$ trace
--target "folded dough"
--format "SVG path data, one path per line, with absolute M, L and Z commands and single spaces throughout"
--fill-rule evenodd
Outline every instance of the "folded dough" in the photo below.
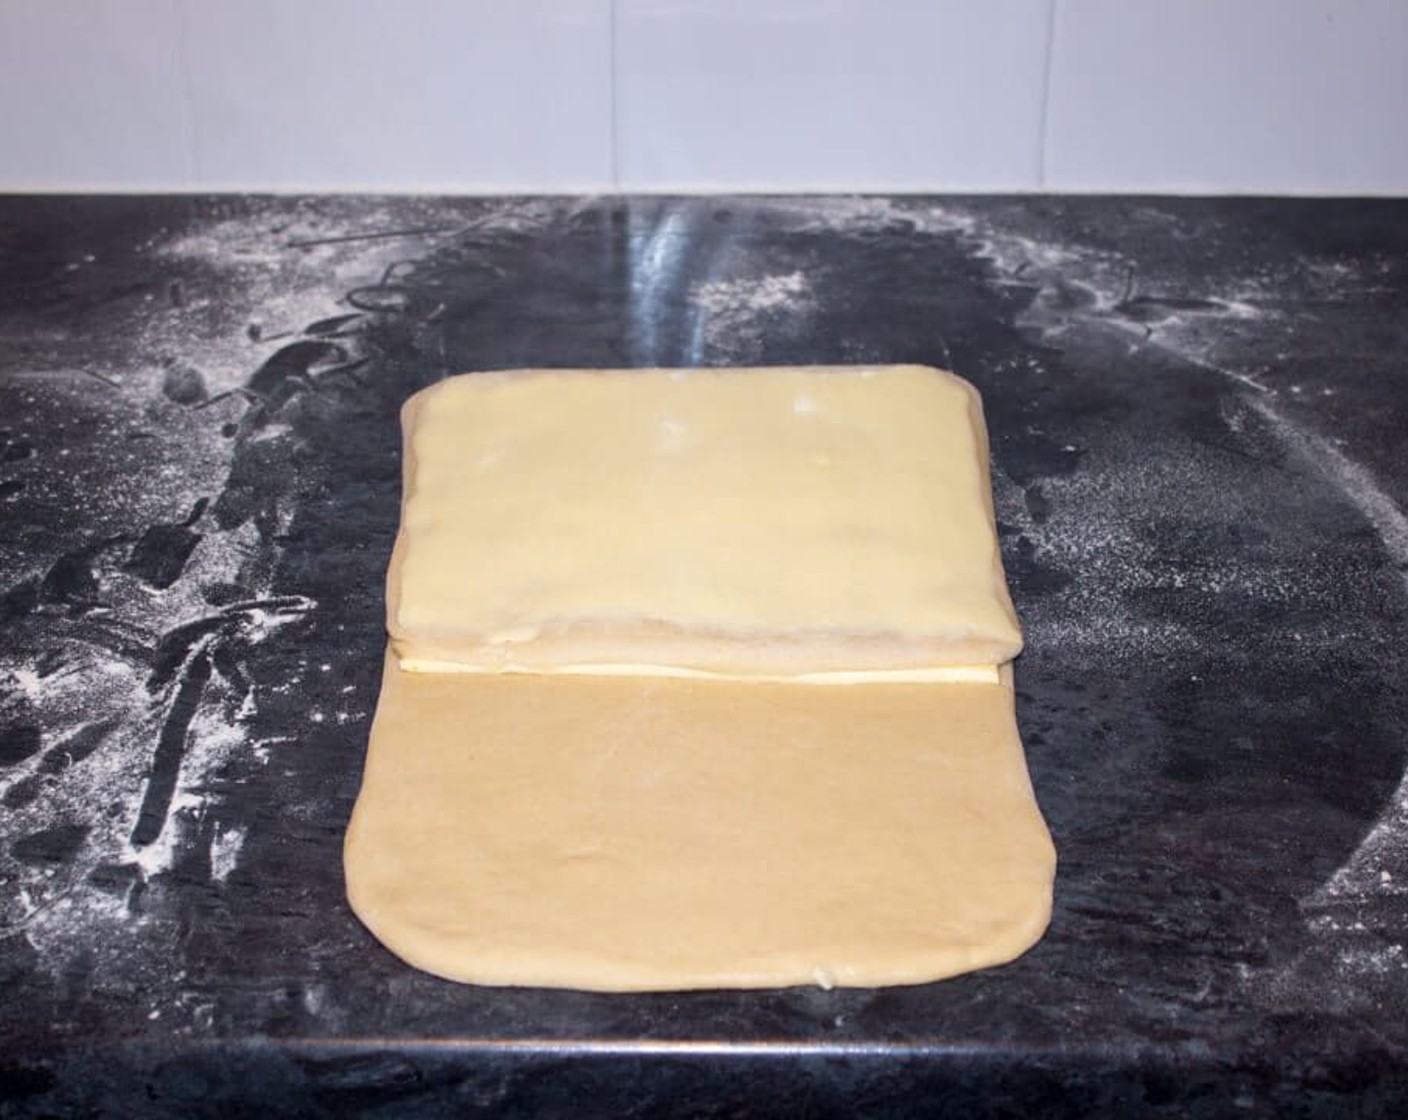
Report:
M 402 519 L 388 578 L 388 626 L 401 667 L 413 671 L 652 667 L 726 675 L 789 677 L 807 673 L 908 671 L 1003 663 L 1020 650 L 1021 637 L 1003 577 L 987 483 L 987 448 L 978 395 L 965 381 L 925 366 L 658 371 L 519 371 L 454 377 L 414 396 L 402 412 L 406 452 Z
M 667 371 L 530 371 L 464 375 L 417 394 L 404 409 L 406 460 L 402 520 L 387 584 L 390 644 L 364 777 L 344 848 L 349 901 L 382 943 L 416 966 L 456 980 L 610 990 L 914 983 L 1009 960 L 1037 941 L 1049 920 L 1055 853 L 1031 791 L 1015 722 L 1010 666 L 1021 640 L 1002 572 L 988 484 L 986 440 L 977 393 L 951 373 L 909 366 Z

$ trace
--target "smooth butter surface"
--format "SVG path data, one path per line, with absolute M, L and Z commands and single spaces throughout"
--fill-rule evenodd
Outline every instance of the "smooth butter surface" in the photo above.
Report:
M 504 671 L 650 665 L 720 674 L 862 673 L 1001 663 L 1020 649 L 1020 636 L 1003 578 L 990 506 L 986 442 L 977 395 L 965 382 L 940 370 L 911 366 L 668 371 L 522 371 L 465 375 L 442 382 L 411 399 L 404 412 L 407 458 L 402 520 L 388 587 L 393 648 L 407 668 L 440 668 L 446 663 Z

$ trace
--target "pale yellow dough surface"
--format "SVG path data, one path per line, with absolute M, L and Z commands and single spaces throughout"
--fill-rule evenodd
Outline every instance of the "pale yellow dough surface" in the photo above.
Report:
M 569 676 L 407 674 L 389 657 L 360 799 L 346 841 L 348 895 L 358 915 L 386 946 L 418 968 L 460 981 L 621 991 L 804 984 L 863 986 L 921 982 L 1007 961 L 1037 941 L 1048 922 L 1054 854 L 1029 786 L 1008 684 L 816 686 Z
M 533 669 L 648 663 L 727 675 L 781 676 L 806 672 L 919 670 L 1007 661 L 1020 650 L 1020 634 L 1003 579 L 988 490 L 987 449 L 978 396 L 962 379 L 925 366 L 728 370 L 522 371 L 468 375 L 443 382 L 413 397 L 403 412 L 406 458 L 402 520 L 388 581 L 388 626 L 404 668 Z
M 1009 659 L 1021 648 L 993 528 L 986 441 L 977 393 L 955 376 L 918 366 L 863 369 L 499 373 L 455 378 L 417 396 L 405 407 L 406 471 L 402 524 L 388 581 L 390 644 L 363 782 L 344 848 L 348 895 L 355 911 L 383 943 L 413 965 L 460 981 L 609 990 L 917 983 L 1007 961 L 1037 941 L 1049 920 L 1055 854 L 1030 787 L 1015 721 Z

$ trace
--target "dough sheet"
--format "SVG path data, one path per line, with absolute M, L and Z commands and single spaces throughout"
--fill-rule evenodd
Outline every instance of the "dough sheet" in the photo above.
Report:
M 388 579 L 388 626 L 396 653 L 407 670 L 550 670 L 597 665 L 652 665 L 738 676 L 933 669 L 1005 662 L 1020 650 L 1020 633 L 1002 575 L 987 482 L 987 449 L 978 396 L 965 381 L 925 366 L 701 370 L 521 371 L 455 377 L 412 397 L 402 414 L 406 452 L 402 520 Z
M 1054 853 L 1031 792 L 1014 720 L 1010 684 L 819 686 L 609 677 L 404 674 L 389 657 L 360 798 L 347 840 L 348 893 L 355 911 L 387 947 L 418 968 L 458 981 L 619 991 L 806 984 L 864 986 L 928 981 L 1007 961 L 1033 944 L 1048 922 Z
M 388 656 L 362 784 L 344 847 L 348 897 L 356 913 L 386 946 L 414 966 L 458 981 L 616 990 L 920 983 L 1011 960 L 1039 939 L 1049 920 L 1055 853 L 1032 792 L 1015 721 L 1010 662 L 1022 642 L 1002 573 L 988 481 L 986 433 L 976 392 L 945 371 L 908 366 L 674 371 L 520 371 L 455 377 L 412 398 L 403 412 L 406 453 L 402 522 L 388 578 Z

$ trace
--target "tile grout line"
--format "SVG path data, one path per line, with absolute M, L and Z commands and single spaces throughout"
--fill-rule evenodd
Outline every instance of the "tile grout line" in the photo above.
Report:
M 609 0 L 608 6 L 609 16 L 609 37 L 608 50 L 610 126 L 609 130 L 610 152 L 610 178 L 612 190 L 617 193 L 621 191 L 620 174 L 618 105 L 617 50 L 617 0 Z
M 1050 104 L 1054 65 L 1055 40 L 1060 0 L 1048 0 L 1045 53 L 1042 83 L 1042 97 L 1039 121 L 1037 184 L 1038 190 L 1046 190 L 1048 185 L 1048 138 L 1050 123 Z

